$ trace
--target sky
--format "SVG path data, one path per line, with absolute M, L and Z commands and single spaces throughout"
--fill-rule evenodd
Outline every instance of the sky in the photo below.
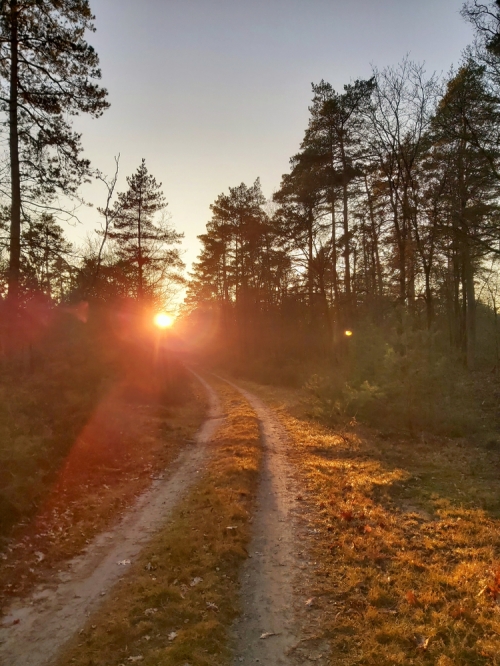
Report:
M 416 62 L 425 62 L 427 71 L 444 73 L 459 62 L 463 50 L 472 40 L 472 28 L 459 16 L 462 0 L 272 0 L 90 0 L 96 19 L 96 33 L 88 37 L 100 56 L 103 85 L 108 89 L 111 106 L 100 119 L 76 118 L 75 127 L 81 131 L 85 154 L 100 171 L 111 175 L 114 170 L 114 157 L 120 154 L 119 192 L 126 189 L 125 176 L 133 174 L 144 157 L 149 171 L 162 183 L 173 226 L 185 235 L 182 246 L 184 260 L 189 268 L 199 252 L 198 234 L 203 233 L 210 218 L 210 204 L 224 191 L 243 182 L 249 185 L 259 176 L 265 196 L 270 197 L 289 167 L 289 158 L 297 152 L 308 121 L 308 109 L 311 99 L 311 83 L 325 79 L 338 90 L 357 78 L 369 78 L 373 65 L 382 68 L 399 63 L 407 53 Z M 100 220 L 96 208 L 105 204 L 106 193 L 102 184 L 94 183 L 81 189 L 85 200 L 95 206 L 79 208 L 80 223 L 69 229 L 69 237 L 78 244 Z

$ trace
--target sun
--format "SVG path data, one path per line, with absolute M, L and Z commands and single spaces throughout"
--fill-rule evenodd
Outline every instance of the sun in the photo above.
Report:
M 174 322 L 174 317 L 166 313 L 162 312 L 156 314 L 154 318 L 154 322 L 157 327 L 162 329 L 171 327 Z

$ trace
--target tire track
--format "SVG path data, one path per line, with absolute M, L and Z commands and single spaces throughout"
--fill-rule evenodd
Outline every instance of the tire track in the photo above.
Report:
M 153 534 L 165 523 L 174 508 L 197 478 L 198 471 L 207 456 L 206 443 L 212 438 L 222 422 L 221 404 L 215 391 L 197 374 L 193 373 L 208 392 L 209 404 L 208 418 L 195 436 L 195 445 L 185 449 L 174 463 L 173 471 L 166 480 L 154 480 L 149 490 L 141 496 L 136 504 L 114 528 L 98 536 L 89 546 L 83 554 L 70 561 L 65 572 L 61 572 L 54 583 L 36 591 L 29 597 L 11 605 L 3 619 L 0 629 L 0 663 L 6 666 L 43 666 L 53 660 L 61 648 L 85 623 L 89 615 L 96 610 L 102 600 L 127 569 L 127 564 L 120 566 L 119 562 L 133 561 Z
M 259 421 L 264 451 L 263 466 L 257 499 L 257 508 L 253 523 L 253 535 L 250 547 L 250 555 L 243 566 L 241 581 L 243 615 L 233 626 L 234 666 L 249 666 L 258 662 L 266 666 L 294 664 L 289 652 L 296 645 L 298 632 L 294 619 L 294 604 L 293 583 L 297 565 L 294 543 L 295 528 L 292 513 L 294 506 L 294 497 L 290 490 L 292 475 L 286 456 L 286 434 L 276 418 L 258 397 L 236 385 L 223 379 L 241 393 L 254 409 Z

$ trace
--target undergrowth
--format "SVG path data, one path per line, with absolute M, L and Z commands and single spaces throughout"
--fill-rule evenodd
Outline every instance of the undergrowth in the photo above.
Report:
M 170 405 L 155 387 L 155 377 L 150 366 L 141 361 L 141 351 L 119 343 L 100 322 L 95 326 L 69 318 L 46 330 L 47 339 L 37 340 L 35 366 L 30 370 L 6 369 L 0 380 L 0 551 L 2 561 L 0 572 L 0 597 L 25 594 L 57 565 L 79 553 L 92 538 L 124 511 L 151 482 L 151 477 L 165 470 L 181 449 L 187 445 L 202 421 L 205 398 L 197 385 L 187 381 L 177 388 L 182 400 Z M 141 363 L 140 379 L 151 388 L 148 392 L 129 379 L 130 371 Z
M 456 355 L 446 347 L 439 332 L 408 328 L 401 333 L 361 324 L 342 343 L 341 350 L 336 359 L 317 370 L 304 384 L 311 397 L 311 414 L 332 425 L 340 425 L 354 418 L 369 425 L 404 430 L 411 433 L 428 432 L 440 435 L 459 437 L 478 430 L 480 426 L 479 406 L 474 394 L 471 378 Z

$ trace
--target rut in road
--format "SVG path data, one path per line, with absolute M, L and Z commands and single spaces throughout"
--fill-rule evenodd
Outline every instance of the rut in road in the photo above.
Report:
M 121 566 L 117 563 L 135 559 L 149 539 L 165 522 L 178 502 L 197 478 L 197 473 L 207 454 L 205 444 L 211 439 L 222 422 L 221 406 L 216 393 L 202 378 L 195 375 L 205 388 L 209 398 L 208 418 L 195 436 L 195 445 L 182 452 L 174 465 L 175 470 L 166 480 L 154 481 L 150 489 L 142 495 L 132 510 L 111 530 L 98 536 L 83 555 L 73 559 L 69 564 L 69 571 L 61 574 L 57 582 L 34 593 L 30 597 L 12 605 L 3 619 L 0 629 L 0 663 L 4 666 L 43 666 L 51 662 L 65 643 L 84 625 L 89 615 L 96 610 L 101 600 L 124 573 L 127 565 Z
M 257 500 L 257 507 L 253 524 L 253 535 L 249 550 L 250 556 L 244 564 L 241 578 L 243 615 L 235 624 L 233 630 L 234 666 L 248 666 L 257 662 L 266 666 L 293 664 L 291 651 L 298 641 L 298 631 L 294 619 L 293 579 L 298 571 L 294 545 L 295 532 L 293 515 L 294 497 L 290 490 L 292 475 L 286 459 L 286 434 L 277 420 L 259 398 L 238 386 L 228 382 L 243 395 L 256 412 L 260 425 L 264 451 L 263 466 Z

